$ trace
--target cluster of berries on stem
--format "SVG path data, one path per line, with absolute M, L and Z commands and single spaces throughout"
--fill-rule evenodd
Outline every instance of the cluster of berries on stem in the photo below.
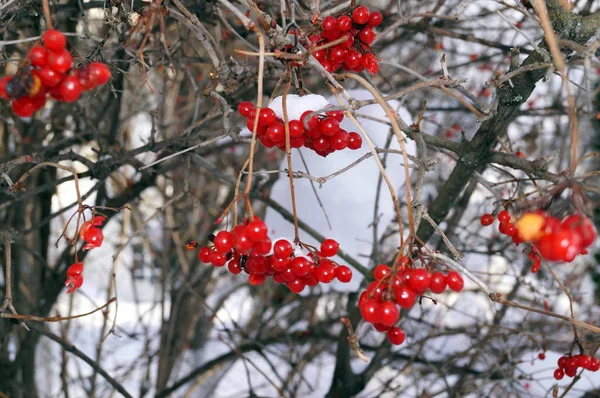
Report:
M 36 44 L 30 49 L 26 59 L 15 76 L 5 76 L 0 79 L 0 98 L 11 100 L 11 105 L 14 113 L 21 117 L 30 117 L 38 110 L 44 106 L 48 94 L 57 101 L 70 102 L 78 100 L 82 92 L 93 89 L 108 82 L 111 76 L 110 69 L 102 62 L 92 62 L 75 69 L 73 65 L 73 58 L 70 52 L 66 48 L 67 40 L 64 34 L 58 31 L 51 29 L 44 32 L 41 44 Z
M 348 15 L 344 14 L 338 17 L 328 16 L 323 19 L 320 26 L 321 33 L 309 36 L 312 48 L 320 47 L 336 41 L 341 43 L 325 48 L 315 50 L 312 54 L 323 66 L 328 72 L 333 73 L 341 68 L 347 71 L 360 72 L 366 70 L 373 75 L 379 71 L 379 63 L 370 46 L 376 40 L 376 34 L 373 28 L 379 26 L 383 20 L 382 14 L 376 11 L 370 12 L 366 6 L 358 6 Z
M 285 239 L 276 240 L 273 244 L 269 237 L 267 225 L 259 218 L 254 215 L 253 219 L 246 219 L 243 224 L 234 227 L 231 231 L 223 230 L 210 237 L 213 243 L 212 247 L 206 246 L 199 249 L 198 258 L 204 263 L 209 263 L 217 267 L 221 267 L 227 264 L 228 269 L 232 274 L 247 273 L 250 285 L 261 285 L 270 275 L 276 283 L 284 284 L 294 293 L 301 293 L 306 286 L 315 286 L 319 283 L 331 283 L 335 278 L 344 283 L 350 282 L 352 275 L 351 269 L 344 265 L 340 265 L 331 259 L 338 253 L 339 243 L 332 239 L 326 239 L 321 243 L 319 251 L 311 250 L 306 255 L 297 253 L 292 243 Z M 194 249 L 195 245 L 188 243 L 187 248 Z M 298 244 L 310 249 L 308 245 Z
M 554 378 L 557 380 L 561 380 L 566 375 L 571 378 L 575 377 L 578 370 L 580 368 L 593 372 L 597 372 L 600 368 L 600 360 L 585 354 L 579 354 L 571 356 L 564 355 L 559 358 L 557 362 L 558 368 L 554 372 Z
M 410 259 L 406 257 L 401 257 L 398 262 L 397 267 L 392 268 L 384 264 L 380 264 L 373 270 L 374 281 L 369 284 L 366 290 L 361 293 L 358 303 L 361 315 L 365 322 L 372 323 L 376 331 L 386 332 L 389 342 L 396 345 L 402 344 L 405 338 L 404 333 L 399 327 L 395 326 L 400 317 L 400 308 L 411 309 L 417 301 L 417 297 L 425 293 L 428 289 L 434 293 L 439 294 L 448 289 L 458 292 L 464 288 L 464 281 L 461 275 L 454 271 L 445 274 L 438 271 L 432 273 L 424 268 L 413 268 Z
M 101 215 L 96 215 L 90 220 L 83 223 L 80 228 L 78 234 L 85 243 L 81 250 L 89 250 L 100 247 L 103 242 L 103 233 L 101 228 L 106 218 Z M 83 262 L 76 262 L 67 269 L 67 278 L 64 286 L 68 288 L 67 293 L 71 293 L 82 286 L 83 282 Z
M 512 236 L 515 243 L 527 242 L 531 244 L 531 250 L 528 256 L 533 261 L 532 272 L 537 272 L 540 268 L 542 258 L 549 261 L 572 262 L 579 254 L 587 254 L 587 248 L 592 245 L 596 238 L 598 232 L 590 219 L 580 214 L 570 215 L 561 220 L 542 211 L 527 212 L 520 217 L 515 223 L 511 222 L 511 215 L 507 210 L 503 210 L 498 213 L 500 224 L 499 230 L 507 235 Z M 494 215 L 485 213 L 481 218 L 481 225 L 491 225 L 494 221 Z
M 300 116 L 299 120 L 289 120 L 290 147 L 295 148 L 307 147 L 324 157 L 336 151 L 346 149 L 356 150 L 362 147 L 362 139 L 357 132 L 348 132 L 340 127 L 345 114 L 341 111 L 331 111 L 323 115 L 313 115 L 308 117 L 313 111 L 307 110 Z M 266 148 L 276 147 L 286 152 L 286 135 L 284 121 L 269 107 L 257 110 L 252 103 L 247 101 L 239 103 L 238 108 L 240 115 L 246 118 L 246 126 L 250 131 L 254 131 L 254 125 L 257 112 L 258 112 L 258 124 L 256 128 L 257 137 Z

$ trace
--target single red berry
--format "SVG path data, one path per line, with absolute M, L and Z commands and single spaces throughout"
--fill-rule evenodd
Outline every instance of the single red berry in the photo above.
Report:
M 358 6 L 352 13 L 352 18 L 356 23 L 361 25 L 365 24 L 369 21 L 370 13 L 367 7 L 363 6 Z
M 390 267 L 385 264 L 378 264 L 380 265 L 376 266 L 373 272 L 373 277 L 374 275 L 375 280 L 381 280 L 383 279 L 390 274 Z
M 350 69 L 358 67 L 360 64 L 361 66 L 362 55 L 359 51 L 351 50 L 347 52 L 344 62 Z
M 344 16 L 340 16 L 337 20 L 337 29 L 341 31 L 342 32 L 347 32 L 351 30 L 353 22 L 352 23 L 352 18 L 346 15 L 342 15 Z
M 50 29 L 43 33 L 43 42 L 44 46 L 50 50 L 55 51 L 59 51 L 63 50 L 66 46 L 66 38 L 64 34 L 54 29 Z
M 293 254 L 294 250 L 293 246 L 292 246 L 291 242 L 288 241 L 284 239 L 279 239 L 281 240 L 276 241 L 273 246 L 273 254 L 275 257 L 282 258 L 288 258 Z
M 564 373 L 563 369 L 559 368 L 554 371 L 554 377 L 556 380 L 560 380 L 564 378 Z
M 268 229 L 265 223 L 261 220 L 255 218 L 255 219 L 246 226 L 246 233 L 249 239 L 255 242 L 259 242 L 267 238 Z
M 239 263 L 239 260 L 233 259 L 228 262 L 228 269 L 232 274 L 236 275 L 242 272 L 242 269 Z
M 404 332 L 400 327 L 394 326 L 388 330 L 387 334 L 387 338 L 390 343 L 394 345 L 400 345 L 404 342 L 406 337 Z
M 72 57 L 69 51 L 65 49 L 58 51 L 50 51 L 48 54 L 48 66 L 53 70 L 58 73 L 65 73 L 71 68 L 72 64 Z
M 34 114 L 37 109 L 33 98 L 26 96 L 22 96 L 22 97 L 12 101 L 11 104 L 12 109 L 15 114 L 20 117 L 30 117 Z
M 94 87 L 102 85 L 109 81 L 111 77 L 111 73 L 109 67 L 105 64 L 101 62 L 91 62 L 87 67 L 87 71 L 90 77 L 94 84 Z
M 286 286 L 293 292 L 297 294 L 301 293 L 305 287 L 306 286 L 305 282 L 301 279 L 296 279 L 286 282 Z
M 354 132 L 350 132 L 349 134 L 348 132 L 348 143 L 347 147 L 352 150 L 356 150 L 361 148 L 362 146 L 362 139 L 358 133 Z
M 344 116 L 344 112 L 341 110 L 337 110 L 335 111 L 331 111 L 327 112 L 327 116 L 333 118 L 339 122 L 341 123 L 343 120 Z
M 291 120 L 293 121 L 289 121 L 289 125 L 290 137 L 293 138 L 297 138 L 302 137 L 305 131 L 305 129 L 302 123 L 298 120 Z
M 454 291 L 459 292 L 463 289 L 464 285 L 464 281 L 461 275 L 454 271 L 450 271 L 446 276 L 447 282 L 449 288 Z
M 240 115 L 246 118 L 250 116 L 251 111 L 255 109 L 254 105 L 251 102 L 245 101 L 239 104 L 237 108 Z
M 494 221 L 494 216 L 491 214 L 485 214 L 481 216 L 480 222 L 482 226 L 487 226 L 491 225 Z
M 600 368 L 600 360 L 596 358 L 592 358 L 591 360 L 591 364 L 590 365 L 589 370 L 593 372 L 597 372 Z
M 389 325 L 385 325 L 381 323 L 374 323 L 373 326 L 376 331 L 381 332 L 387 332 L 390 328 L 390 326 Z
M 378 322 L 389 326 L 394 325 L 398 321 L 399 317 L 399 312 L 398 308 L 394 302 L 390 301 L 385 301 L 378 306 L 377 312 L 377 316 Z
M 311 268 L 312 263 L 305 257 L 300 256 L 293 259 L 291 263 L 291 270 L 299 277 L 305 277 L 309 275 Z
M 77 274 L 79 275 L 75 275 L 67 276 L 67 280 L 65 282 L 65 287 L 67 287 L 68 288 L 67 293 L 71 293 L 82 286 L 83 282 L 83 278 L 81 274 Z
M 502 223 L 507 223 L 509 222 L 511 217 L 509 212 L 507 210 L 503 210 L 499 212 L 497 217 L 501 224 Z
M 266 135 L 269 140 L 273 142 L 279 142 L 285 140 L 285 129 L 284 124 L 276 121 L 271 124 L 267 127 Z
M 544 352 L 542 352 L 538 354 L 538 358 L 541 360 L 545 360 L 546 356 Z
M 410 273 L 409 285 L 416 293 L 421 294 L 426 291 L 430 284 L 431 278 L 431 274 L 426 270 L 422 268 L 416 268 L 418 269 L 413 269 Z
M 343 283 L 347 283 L 351 281 L 352 277 L 352 272 L 350 268 L 344 265 L 341 265 L 335 269 L 336 278 L 341 282 Z
M 36 71 L 39 78 L 43 86 L 47 88 L 51 88 L 55 87 L 59 85 L 63 77 L 63 75 L 46 66 Z
M 570 229 L 576 231 L 580 235 L 582 240 L 581 244 L 584 249 L 592 245 L 596 238 L 597 234 L 596 228 L 590 219 L 580 215 L 576 214 L 567 217 L 562 221 L 561 225 L 563 229 Z
M 383 19 L 383 17 L 381 13 L 376 11 L 372 12 L 371 12 L 369 17 L 368 24 L 370 26 L 374 27 L 378 26 L 382 23 Z
M 254 243 L 248 236 L 246 229 L 244 225 L 239 225 L 233 229 L 232 232 L 234 247 L 239 253 L 247 253 L 253 247 Z
M 330 138 L 330 147 L 336 150 L 341 150 L 345 149 L 348 145 L 348 133 L 344 131 L 340 130 Z
M 309 130 L 315 129 L 318 125 L 319 124 L 319 120 L 317 115 L 314 115 L 308 119 L 307 116 L 313 112 L 309 110 L 308 110 L 304 112 L 303 112 L 300 118 L 300 120 L 303 124 L 306 129 Z
M 259 118 L 258 123 L 262 125 L 270 125 L 270 124 L 275 122 L 277 118 L 276 114 L 275 113 L 272 109 L 268 108 L 262 108 L 259 113 Z
M 233 247 L 233 237 L 231 233 L 227 231 L 219 231 L 216 235 L 213 242 L 215 249 L 221 253 L 228 253 Z
M 209 256 L 209 262 L 213 265 L 217 267 L 220 267 L 226 264 L 227 258 L 225 254 L 217 251 L 212 251 Z
M 378 316 L 379 302 L 373 299 L 369 299 L 365 302 L 364 302 L 360 309 L 361 315 L 365 322 L 373 323 L 378 323 L 379 318 Z
M 557 361 L 557 364 L 559 368 L 564 368 L 566 367 L 566 363 L 568 359 L 569 358 L 565 356 L 561 356 Z
M 339 122 L 335 119 L 331 117 L 325 117 L 319 124 L 319 128 L 322 133 L 327 136 L 331 136 L 335 134 L 339 131 Z
M 408 309 L 412 308 L 416 301 L 417 295 L 412 289 L 404 285 L 400 285 L 395 291 L 395 298 L 398 305 L 403 308 Z
M 315 276 L 319 282 L 326 283 L 330 283 L 335 277 L 335 269 L 332 262 L 327 260 L 321 262 L 315 271 Z
M 46 66 L 48 58 L 48 49 L 39 45 L 35 45 L 29 50 L 28 57 L 33 66 L 42 67 Z
M 338 20 L 333 16 L 328 16 L 323 19 L 323 20 L 321 24 L 323 31 L 328 32 L 334 31 L 338 29 Z
M 325 257 L 331 257 L 335 256 L 338 252 L 340 244 L 336 240 L 332 239 L 326 239 L 321 243 L 320 247 L 320 251 L 322 256 Z
M 74 76 L 70 75 L 62 80 L 59 86 L 60 93 L 62 98 L 64 102 L 75 102 L 80 97 L 82 89 L 78 78 Z
M 88 250 L 102 246 L 103 240 L 103 234 L 101 229 L 92 226 L 88 228 L 83 237 L 83 238 L 86 243 L 82 248 L 82 250 Z
M 267 275 L 261 274 L 256 274 L 252 273 L 254 274 L 250 274 L 248 278 L 250 285 L 256 286 L 257 285 L 263 284 L 265 282 Z
M 376 37 L 376 34 L 370 26 L 366 26 L 368 27 L 365 27 L 360 31 L 358 36 L 360 40 L 364 43 L 368 45 L 371 45 L 374 41 Z
M 83 271 L 83 263 L 81 262 L 75 262 L 77 263 L 73 263 L 67 270 L 67 276 L 81 275 Z
M 447 280 L 446 275 L 441 272 L 436 272 L 431 275 L 431 279 L 430 283 L 429 288 L 432 292 L 438 294 L 443 293 L 447 286 Z

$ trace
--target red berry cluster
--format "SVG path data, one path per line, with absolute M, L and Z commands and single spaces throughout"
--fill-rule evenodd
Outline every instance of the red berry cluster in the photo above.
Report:
M 560 380 L 566 375 L 571 378 L 575 376 L 579 368 L 585 369 L 596 373 L 600 368 L 600 360 L 585 354 L 581 354 L 579 355 L 567 356 L 565 355 L 560 357 L 557 362 L 558 368 L 554 372 L 554 377 L 556 380 Z
M 63 33 L 55 30 L 47 30 L 43 36 L 43 45 L 33 45 L 27 56 L 28 63 L 13 76 L 4 76 L 0 81 L 0 98 L 9 99 L 14 113 L 21 117 L 29 117 L 44 106 L 48 94 L 56 100 L 66 102 L 73 102 L 77 100 L 83 91 L 90 90 L 107 82 L 111 76 L 109 68 L 101 62 L 93 62 L 76 69 L 72 69 L 73 61 L 72 55 L 66 48 L 67 40 Z
M 362 318 L 367 322 L 372 323 L 377 331 L 386 332 L 389 341 L 393 344 L 400 345 L 404 340 L 404 334 L 400 328 L 393 326 L 399 320 L 400 312 L 398 306 L 405 309 L 411 309 L 416 302 L 418 296 L 423 294 L 428 289 L 432 292 L 438 294 L 444 292 L 447 288 L 457 292 L 461 291 L 464 286 L 464 281 L 461 275 L 451 270 L 447 275 L 441 272 L 431 273 L 423 268 L 409 268 L 410 260 L 404 256 L 400 261 L 400 265 L 397 271 L 392 270 L 389 266 L 382 264 L 378 265 L 373 271 L 374 281 L 369 284 L 366 290 L 361 293 L 358 303 Z M 402 338 L 399 337 L 401 331 Z
M 512 238 L 513 242 L 518 245 L 524 241 L 518 230 L 515 224 L 511 220 L 511 215 L 507 210 L 503 210 L 499 212 L 497 217 L 500 223 L 498 229 L 500 233 L 509 237 Z M 491 214 L 485 214 L 481 217 L 480 222 L 482 226 L 488 226 L 493 224 L 495 217 Z
M 366 6 L 359 6 L 353 10 L 350 15 L 342 15 L 338 17 L 330 16 L 325 17 L 321 24 L 321 34 L 309 36 L 311 47 L 321 46 L 344 37 L 347 39 L 341 43 L 328 48 L 315 51 L 312 54 L 323 66 L 331 74 L 341 68 L 348 71 L 361 72 L 365 70 L 372 74 L 377 73 L 379 68 L 378 61 L 369 46 L 376 40 L 376 34 L 373 29 L 381 24 L 383 20 L 381 13 L 375 11 L 371 13 Z
M 326 239 L 321 243 L 320 251 L 311 253 L 305 256 L 296 254 L 292 243 L 284 239 L 280 239 L 273 243 L 268 236 L 268 229 L 265 223 L 257 217 L 252 220 L 247 220 L 241 225 L 236 226 L 232 231 L 221 231 L 211 237 L 213 247 L 202 247 L 198 254 L 200 261 L 219 267 L 223 266 L 227 263 L 229 271 L 234 274 L 238 274 L 244 271 L 249 275 L 249 284 L 254 285 L 259 285 L 265 282 L 267 277 L 271 276 L 276 283 L 285 284 L 293 293 L 301 293 L 306 286 L 315 286 L 319 283 L 330 283 L 335 278 L 344 283 L 350 282 L 353 273 L 349 267 L 338 264 L 329 258 L 337 254 L 339 247 L 339 243 L 332 239 Z M 192 244 L 187 247 L 192 248 Z
M 83 223 L 79 230 L 79 237 L 87 243 L 82 248 L 82 250 L 90 250 L 101 246 L 103 242 L 103 235 L 101 227 L 105 220 L 105 216 L 97 215 L 91 220 Z M 67 269 L 67 280 L 65 281 L 65 285 L 68 289 L 67 293 L 71 293 L 82 286 L 83 282 L 83 278 L 82 274 L 83 270 L 83 262 L 76 262 Z
M 349 132 L 339 127 L 344 117 L 343 111 L 331 111 L 324 115 L 314 115 L 307 120 L 304 119 L 313 111 L 307 110 L 301 116 L 299 120 L 289 120 L 290 144 L 292 148 L 306 147 L 313 150 L 318 154 L 324 157 L 338 150 L 348 149 L 355 150 L 362 146 L 362 139 L 357 132 Z M 262 108 L 259 112 L 258 124 L 256 134 L 263 145 L 268 148 L 276 147 L 283 151 L 286 151 L 286 142 L 285 127 L 283 122 L 271 108 Z M 238 111 L 246 120 L 246 125 L 249 130 L 253 131 L 256 114 L 256 109 L 252 103 L 246 101 L 238 104 Z M 309 128 L 305 130 L 305 123 Z

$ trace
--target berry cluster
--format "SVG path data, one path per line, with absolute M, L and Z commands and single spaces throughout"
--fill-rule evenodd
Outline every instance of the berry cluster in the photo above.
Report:
M 105 220 L 105 216 L 97 215 L 90 220 L 83 223 L 79 230 L 79 237 L 85 241 L 85 244 L 82 248 L 82 250 L 90 250 L 101 246 L 103 242 L 103 235 L 101 227 Z M 65 285 L 68 289 L 67 293 L 71 293 L 82 286 L 83 282 L 83 278 L 82 274 L 83 270 L 83 262 L 76 262 L 67 269 L 67 280 L 65 281 Z
M 518 245 L 524 241 L 517 228 L 515 224 L 511 220 L 511 215 L 507 210 L 503 210 L 498 213 L 497 219 L 498 217 L 499 224 L 498 231 L 502 234 L 512 238 L 513 242 Z M 491 214 L 485 214 L 481 216 L 480 222 L 482 226 L 488 226 L 493 224 L 495 217 Z
M 557 362 L 558 368 L 554 372 L 554 378 L 557 380 L 561 380 L 566 375 L 572 378 L 575 376 L 579 368 L 585 369 L 596 373 L 600 368 L 600 360 L 594 357 L 588 355 L 582 354 L 580 355 L 567 356 L 565 355 L 560 357 Z
M 302 113 L 298 120 L 289 120 L 290 144 L 292 148 L 306 147 L 313 150 L 318 154 L 324 157 L 338 150 L 348 149 L 355 150 L 362 146 L 362 139 L 357 132 L 349 132 L 339 127 L 344 117 L 343 111 L 331 111 L 323 115 L 314 115 L 307 119 L 307 116 L 313 112 L 308 110 Z M 270 108 L 263 108 L 259 110 L 258 123 L 256 134 L 263 145 L 268 148 L 276 147 L 283 151 L 286 151 L 286 135 L 283 120 Z M 238 111 L 246 120 L 246 127 L 253 132 L 257 109 L 248 101 L 238 104 Z
M 591 220 L 583 215 L 575 214 L 565 217 L 562 221 L 554 217 L 542 212 L 531 212 L 525 214 L 518 220 L 516 224 L 520 234 L 524 240 L 531 243 L 533 247 L 532 252 L 539 253 L 540 256 L 549 261 L 558 261 L 571 262 L 578 255 L 587 253 L 586 249 L 593 244 L 596 238 L 597 234 L 596 230 Z
M 369 46 L 376 40 L 376 34 L 373 29 L 381 24 L 383 20 L 381 13 L 375 11 L 371 13 L 366 6 L 359 6 L 353 10 L 350 15 L 342 15 L 338 17 L 330 16 L 325 17 L 321 24 L 321 34 L 309 36 L 312 48 L 316 47 L 345 38 L 341 43 L 324 49 L 316 50 L 312 54 L 323 66 L 331 74 L 341 68 L 348 71 L 361 72 L 365 70 L 372 74 L 376 74 L 379 69 L 378 61 Z
M 47 93 L 56 100 L 66 102 L 73 102 L 79 99 L 82 92 L 93 89 L 108 82 L 111 76 L 110 70 L 104 63 L 94 62 L 72 70 L 73 60 L 71 53 L 66 49 L 67 40 L 63 33 L 53 30 L 48 30 L 44 33 L 42 45 L 34 45 L 30 50 L 27 56 L 27 63 L 13 76 L 4 76 L 0 81 L 0 98 L 9 99 L 14 113 L 21 117 L 30 117 L 45 105 Z
M 223 230 L 210 237 L 213 243 L 212 247 L 205 246 L 200 249 L 198 256 L 203 263 L 210 263 L 218 268 L 227 264 L 229 271 L 234 274 L 238 274 L 244 271 L 249 275 L 249 284 L 254 285 L 259 285 L 265 282 L 267 277 L 271 276 L 276 283 L 285 284 L 294 293 L 301 293 L 306 286 L 315 286 L 319 283 L 331 283 L 335 278 L 344 283 L 350 282 L 353 273 L 349 267 L 338 264 L 329 258 L 337 254 L 339 247 L 339 243 L 332 239 L 325 239 L 320 246 L 320 251 L 312 252 L 306 255 L 297 254 L 292 243 L 284 239 L 280 239 L 273 243 L 268 236 L 268 229 L 265 223 L 257 217 L 252 220 L 248 220 L 229 231 Z M 187 244 L 188 248 L 192 249 L 193 245 Z
M 386 264 L 379 264 L 373 271 L 374 281 L 369 284 L 366 290 L 361 293 L 358 303 L 362 318 L 367 322 L 372 323 L 377 331 L 386 332 L 388 339 L 392 344 L 399 345 L 404 341 L 404 334 L 400 328 L 394 326 L 399 319 L 400 313 L 398 306 L 405 309 L 413 308 L 418 296 L 423 294 L 428 289 L 434 293 L 439 294 L 448 289 L 458 292 L 464 288 L 464 281 L 461 275 L 451 270 L 447 275 L 441 272 L 431 273 L 423 268 L 409 268 L 410 260 L 406 257 L 401 257 L 397 271 L 389 268 Z M 402 338 L 398 337 L 401 333 Z

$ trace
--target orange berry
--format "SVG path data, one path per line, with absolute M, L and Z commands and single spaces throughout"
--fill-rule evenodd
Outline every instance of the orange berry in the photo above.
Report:
M 545 216 L 535 213 L 526 213 L 518 220 L 516 224 L 518 232 L 524 241 L 530 242 L 534 242 L 539 240 L 544 234 L 543 228 L 545 223 Z

